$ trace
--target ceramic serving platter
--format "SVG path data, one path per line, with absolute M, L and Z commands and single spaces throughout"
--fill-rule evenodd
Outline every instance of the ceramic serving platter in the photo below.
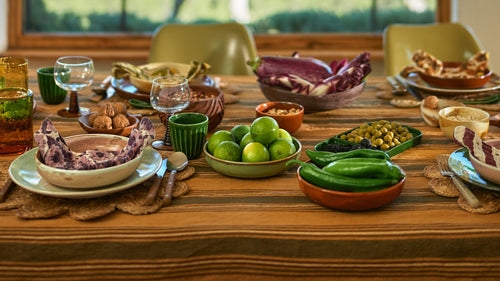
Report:
M 421 131 L 411 127 L 405 125 L 401 125 L 407 128 L 411 134 L 412 132 L 413 138 L 402 143 L 386 151 L 391 157 L 392 157 L 408 149 L 421 143 L 422 135 Z M 313 148 L 316 150 L 321 150 L 322 145 L 333 144 L 347 144 L 353 145 L 357 144 L 346 140 L 341 139 L 340 136 L 348 133 L 359 128 L 357 127 L 337 135 L 333 137 L 319 143 Z
M 481 177 L 474 168 L 472 164 L 469 159 L 468 149 L 462 148 L 457 150 L 450 154 L 448 161 L 451 169 L 456 175 L 466 182 L 487 189 L 496 191 L 500 191 L 500 186 L 486 180 Z
M 143 152 L 143 156 L 142 161 L 135 172 L 129 177 L 117 183 L 93 189 L 67 189 L 50 184 L 41 177 L 37 170 L 35 162 L 35 155 L 38 148 L 32 149 L 15 159 L 11 164 L 9 168 L 9 174 L 11 178 L 16 184 L 29 191 L 47 196 L 64 198 L 79 199 L 92 198 L 99 197 L 128 189 L 145 181 L 155 174 L 161 165 L 162 157 L 157 151 L 150 147 L 146 147 Z
M 472 94 L 489 92 L 494 91 L 500 89 L 500 83 L 488 82 L 484 86 L 480 88 L 470 89 L 449 89 L 433 87 L 421 79 L 421 77 L 416 73 L 411 73 L 406 79 L 400 78 L 405 80 L 408 86 L 412 87 L 425 92 L 443 95 L 455 96 L 460 95 L 467 95 Z

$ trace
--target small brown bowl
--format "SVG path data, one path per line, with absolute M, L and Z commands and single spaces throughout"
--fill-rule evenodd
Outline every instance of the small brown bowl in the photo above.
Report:
M 304 108 L 302 105 L 296 103 L 290 102 L 274 101 L 259 104 L 256 108 L 256 117 L 266 116 L 270 116 L 278 122 L 280 128 L 285 130 L 291 134 L 298 130 L 303 122 Z M 289 114 L 273 114 L 269 111 L 273 109 L 278 110 L 283 110 L 287 112 L 293 108 L 297 112 Z
M 224 113 L 224 95 L 218 88 L 210 86 L 202 85 L 189 85 L 192 92 L 192 97 L 190 103 L 187 108 L 186 108 L 180 112 L 195 112 L 204 114 L 209 117 L 209 123 L 208 130 L 211 131 L 217 127 L 223 119 Z M 197 100 L 193 98 L 195 96 L 194 92 L 202 92 L 211 98 L 206 98 Z M 160 112 L 159 115 L 161 121 L 166 125 L 166 114 Z
M 265 97 L 270 101 L 285 101 L 297 103 L 303 106 L 306 113 L 311 112 L 315 112 L 326 111 L 344 107 L 348 105 L 356 99 L 362 92 L 365 86 L 366 82 L 362 82 L 362 83 L 352 88 L 345 91 L 328 94 L 321 96 L 313 96 L 290 92 L 290 91 L 260 83 L 259 86 Z
M 82 128 L 89 133 L 108 134 L 118 135 L 123 136 L 129 136 L 133 128 L 137 127 L 139 122 L 138 118 L 132 115 L 127 115 L 130 125 L 126 127 L 122 128 L 114 129 L 98 129 L 91 126 L 90 127 L 89 120 L 88 120 L 91 113 L 81 116 L 79 119 L 79 123 Z
M 301 178 L 300 173 L 301 166 L 297 170 L 297 174 L 299 186 L 303 193 L 313 201 L 323 206 L 335 209 L 349 211 L 363 211 L 378 208 L 393 202 L 401 194 L 404 185 L 406 181 L 406 177 L 401 180 L 396 184 L 390 187 L 378 191 L 362 192 L 348 192 L 336 191 L 323 188 L 314 185 Z
M 481 76 L 470 78 L 444 78 L 436 76 L 429 75 L 424 73 L 418 73 L 422 80 L 434 87 L 449 89 L 474 89 L 479 88 L 483 86 L 490 81 L 492 72 L 488 71 L 487 73 Z M 443 62 L 444 68 L 453 68 L 462 64 L 458 62 Z

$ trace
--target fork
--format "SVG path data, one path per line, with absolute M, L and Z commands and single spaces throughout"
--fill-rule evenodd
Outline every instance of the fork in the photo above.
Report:
M 456 187 L 472 208 L 477 208 L 481 206 L 480 202 L 474 194 L 470 190 L 450 169 L 448 163 L 448 155 L 442 154 L 444 155 L 437 155 L 436 158 L 438 166 L 442 175 L 451 177 Z

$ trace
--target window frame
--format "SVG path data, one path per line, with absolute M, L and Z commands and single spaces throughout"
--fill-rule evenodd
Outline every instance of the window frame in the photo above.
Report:
M 62 52 L 72 52 L 76 51 L 96 57 L 106 57 L 111 59 L 120 58 L 136 59 L 141 60 L 147 59 L 151 42 L 151 35 L 135 35 L 123 33 L 99 34 L 86 35 L 37 33 L 23 34 L 23 9 L 24 1 L 14 0 L 8 0 L 9 15 L 8 20 L 8 53 L 30 54 L 35 57 L 57 57 Z M 279 34 L 275 35 L 253 34 L 259 55 L 273 54 L 278 55 L 289 55 L 296 50 L 303 56 L 313 56 L 320 59 L 337 59 L 356 55 L 363 51 L 369 51 L 374 59 L 383 59 L 383 53 L 382 34 L 322 33 L 313 33 L 309 34 Z M 436 22 L 450 22 L 451 0 L 438 0 L 438 5 L 436 11 Z

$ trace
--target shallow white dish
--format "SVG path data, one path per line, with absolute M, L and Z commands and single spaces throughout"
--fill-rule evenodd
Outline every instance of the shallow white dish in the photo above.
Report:
M 417 73 L 412 73 L 406 78 L 401 78 L 407 82 L 408 86 L 424 91 L 444 95 L 453 95 L 451 96 L 470 94 L 477 93 L 481 93 L 493 91 L 500 89 L 500 84 L 491 82 L 486 83 L 483 87 L 474 89 L 451 89 L 439 88 L 431 86 L 421 79 Z
M 47 196 L 56 197 L 78 199 L 100 197 L 127 189 L 143 182 L 155 174 L 161 165 L 162 157 L 157 151 L 150 147 L 146 147 L 143 151 L 143 155 L 141 163 L 133 174 L 127 178 L 117 183 L 93 189 L 68 189 L 52 185 L 43 179 L 38 172 L 35 163 L 35 155 L 39 148 L 35 148 L 21 155 L 12 162 L 9 168 L 9 173 L 10 177 L 16 184 L 29 191 Z

